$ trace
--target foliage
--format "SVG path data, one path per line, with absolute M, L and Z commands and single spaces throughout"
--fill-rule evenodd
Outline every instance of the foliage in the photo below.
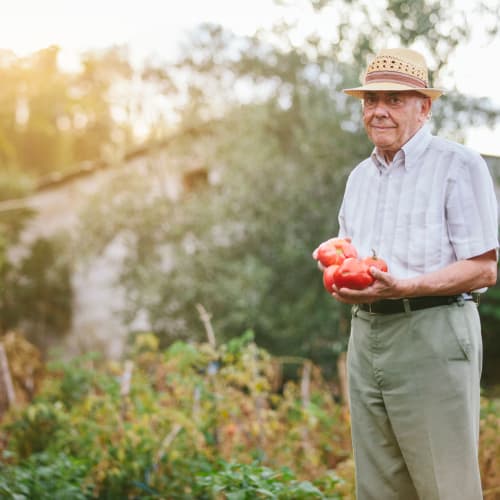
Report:
M 500 380 L 500 365 L 498 361 L 500 360 L 500 343 L 498 339 L 498 326 L 500 318 L 500 285 L 498 282 L 495 286 L 490 288 L 481 298 L 479 309 L 482 325 L 482 332 L 484 364 L 483 369 L 482 379 L 484 387 L 493 388 Z
M 0 383 L 0 419 L 4 412 L 9 406 L 11 397 L 16 400 L 16 404 L 23 404 L 32 400 L 34 395 L 38 392 L 39 386 L 43 377 L 44 364 L 41 353 L 32 343 L 28 342 L 24 336 L 18 332 L 12 331 L 0 336 L 0 344 L 8 361 L 8 366 L 12 383 L 12 392 L 9 396 L 5 382 L 5 373 L 0 378 L 3 382 Z
M 50 346 L 50 340 L 62 335 L 67 332 L 71 320 L 72 306 L 72 295 L 70 265 L 66 258 L 64 250 L 64 243 L 55 239 L 40 238 L 32 243 L 26 250 L 26 254 L 15 261 L 7 255 L 9 246 L 6 240 L 4 245 L 0 242 L 0 332 L 17 329 L 22 329 L 30 340 L 42 347 Z
M 142 188 L 124 192 L 114 200 L 110 191 L 103 191 L 89 206 L 83 228 L 87 246 L 95 239 L 94 248 L 101 248 L 117 234 L 127 238 L 129 254 L 123 266 L 122 282 L 128 292 L 127 316 L 129 320 L 146 310 L 151 329 L 160 335 L 165 345 L 175 339 L 202 338 L 203 328 L 196 311 L 197 304 L 202 304 L 212 315 L 215 330 L 222 332 L 251 328 L 262 345 L 277 354 L 295 354 L 314 358 L 331 356 L 333 342 L 344 342 L 345 336 L 335 334 L 336 306 L 322 288 L 320 275 L 311 258 L 311 252 L 316 244 L 336 231 L 336 211 L 347 168 L 341 168 L 344 153 L 333 140 L 328 145 L 326 125 L 325 140 L 312 130 L 307 140 L 323 141 L 324 152 L 314 160 L 316 168 L 305 167 L 305 162 L 286 158 L 274 138 L 267 133 L 269 110 L 265 106 L 243 108 L 226 122 L 214 125 L 209 134 L 196 140 L 211 174 L 218 176 L 217 183 L 186 192 L 182 198 L 172 201 L 143 194 Z M 336 160 L 340 164 L 337 169 L 330 167 Z M 331 216 L 325 216 L 324 205 Z
M 452 9 L 452 2 L 420 1 L 415 11 L 398 1 L 383 2 L 384 6 L 363 0 L 335 2 L 335 21 L 325 38 L 301 29 L 299 18 L 248 37 L 239 37 L 220 26 L 202 25 L 193 34 L 176 66 L 162 66 L 160 76 L 184 84 L 171 87 L 181 94 L 185 87 L 185 105 L 180 107 L 180 132 L 176 139 L 169 142 L 165 154 L 178 161 L 165 161 L 165 175 L 182 175 L 195 165 L 207 172 L 208 183 L 174 200 L 151 194 L 160 182 L 160 175 L 152 177 L 155 185 L 148 190 L 142 186 L 113 197 L 114 186 L 91 201 L 83 226 L 86 244 L 97 252 L 116 237 L 124 237 L 129 251 L 119 283 L 126 288 L 128 301 L 123 314 L 131 324 L 138 316 L 147 318 L 149 328 L 159 335 L 164 346 L 175 339 L 202 338 L 204 329 L 195 309 L 201 303 L 211 314 L 216 331 L 225 332 L 253 329 L 259 344 L 275 353 L 309 357 L 320 363 L 328 375 L 332 374 L 331 355 L 344 349 L 347 335 L 343 311 L 324 291 L 310 254 L 317 244 L 336 233 L 338 209 L 348 172 L 372 150 L 362 130 L 359 101 L 345 97 L 339 89 L 355 84 L 368 55 L 389 41 L 423 47 L 437 79 L 459 42 L 468 38 L 471 27 L 462 22 L 456 30 L 448 30 L 449 15 L 462 20 L 460 10 Z M 447 98 L 436 103 L 433 120 L 435 128 L 457 136 L 467 116 L 482 123 L 498 118 L 498 111 L 488 102 Z M 303 8 L 313 10 L 318 18 L 332 13 L 333 2 L 301 2 Z M 351 15 L 356 10 L 357 22 L 354 26 Z M 202 130 L 197 136 L 187 131 Z M 458 112 L 459 120 L 449 118 Z
M 196 94 L 196 112 L 191 105 L 186 120 L 221 114 L 220 108 L 231 109 L 239 99 L 240 88 L 244 87 L 257 100 L 266 98 L 276 103 L 290 119 L 288 124 L 302 126 L 295 121 L 298 97 L 323 88 L 331 94 L 337 112 L 349 112 L 350 120 L 345 122 L 349 131 L 359 131 L 360 125 L 358 101 L 347 99 L 340 93 L 340 89 L 357 85 L 369 58 L 383 47 L 392 46 L 415 47 L 425 54 L 430 70 L 431 84 L 454 72 L 448 65 L 455 51 L 470 38 L 477 28 L 472 22 L 479 23 L 485 28 L 481 35 L 493 38 L 498 31 L 499 13 L 490 7 L 487 2 L 478 2 L 473 15 L 456 1 L 419 0 L 410 4 L 405 0 L 386 0 L 374 3 L 370 0 L 315 1 L 301 0 L 300 6 L 288 4 L 283 7 L 287 21 L 280 20 L 269 30 L 260 29 L 254 36 L 239 38 L 217 25 L 201 25 L 185 48 L 185 55 L 179 66 L 187 73 L 191 94 Z M 488 99 L 472 98 L 451 90 L 434 104 L 432 125 L 434 129 L 458 140 L 464 140 L 464 123 L 492 125 L 498 121 L 499 109 Z M 324 33 L 319 27 L 326 17 L 332 21 Z M 302 14 L 307 10 L 312 22 L 304 23 Z M 275 131 L 279 136 L 283 125 L 276 122 Z
M 168 115 L 179 117 L 184 124 L 223 115 L 243 102 L 273 100 L 278 110 L 271 124 L 282 144 L 293 145 L 286 133 L 297 116 L 298 102 L 309 86 L 313 92 L 321 88 L 330 93 L 339 112 L 349 109 L 353 119 L 350 126 L 359 129 L 357 105 L 339 97 L 338 90 L 344 86 L 355 84 L 368 56 L 386 45 L 418 46 L 428 56 L 434 79 L 438 80 L 458 45 L 468 41 L 473 30 L 480 26 L 486 41 L 497 35 L 499 14 L 490 1 L 475 1 L 474 17 L 455 0 L 415 0 L 411 5 L 405 0 L 385 0 L 375 3 L 369 0 L 302 0 L 298 2 L 281 2 L 284 16 L 269 30 L 259 29 L 254 36 L 239 37 L 219 26 L 203 25 L 192 33 L 181 61 L 158 64 L 146 62 L 140 67 L 133 65 L 127 47 L 115 47 L 81 53 L 79 69 L 65 72 L 59 65 L 60 47 L 52 46 L 21 58 L 7 50 L 0 50 L 0 71 L 2 78 L 2 93 L 0 97 L 0 162 L 16 180 L 0 178 L 0 199 L 24 194 L 39 179 L 51 174 L 68 172 L 77 164 L 90 160 L 118 158 L 137 141 L 137 122 L 148 125 L 151 138 L 161 137 L 173 127 Z M 489 102 L 460 97 L 457 99 L 445 98 L 436 103 L 435 126 L 458 136 L 463 123 L 493 123 L 498 113 Z M 169 96 L 160 103 L 165 112 L 152 111 L 153 106 L 144 105 L 144 95 Z M 141 84 L 142 95 L 136 95 L 137 81 Z M 324 19 L 329 19 L 327 30 L 321 29 Z M 304 21 L 303 12 L 308 12 L 309 24 Z
M 481 444 L 479 452 L 479 457 L 485 498 L 489 497 L 489 492 L 500 491 L 500 440 L 498 439 L 500 435 L 500 399 L 495 399 L 488 400 L 484 399 L 482 403 L 481 412 L 480 430 L 481 436 Z M 490 497 L 495 499 L 495 496 Z
M 0 201 L 19 198 L 29 193 L 33 188 L 33 180 L 31 176 L 21 170 L 13 168 L 6 168 L 0 172 Z
M 341 498 L 352 490 L 348 466 L 343 471 L 344 480 L 332 470 L 340 463 L 348 465 L 350 454 L 349 422 L 345 410 L 334 401 L 329 388 L 316 367 L 305 376 L 310 377 L 310 391 L 306 396 L 297 384 L 288 382 L 281 393 L 272 387 L 278 382 L 277 360 L 254 344 L 251 333 L 215 348 L 209 344 L 189 344 L 178 342 L 163 351 L 156 350 L 153 335 L 139 335 L 131 351 L 133 370 L 130 388 L 126 390 L 126 366 L 91 356 L 49 366 L 43 389 L 29 406 L 13 410 L 0 427 L 0 442 L 4 443 L 2 465 L 5 479 L 0 487 L 14 494 L 27 494 L 36 482 L 37 487 L 71 488 L 75 483 L 75 475 L 92 498 L 239 498 Z M 46 478 L 44 466 L 52 461 L 58 473 Z M 37 474 L 34 464 L 41 464 Z
M 260 498 L 281 499 L 285 500 L 292 498 L 297 500 L 316 499 L 342 499 L 341 493 L 326 494 L 309 481 L 297 481 L 292 471 L 288 469 L 277 472 L 267 467 L 251 464 L 229 464 L 223 463 L 221 470 L 200 477 L 198 483 L 213 498 L 225 498 L 229 500 L 251 500 Z M 331 492 L 335 491 L 335 485 L 341 482 L 333 473 L 329 478 L 331 482 Z
M 67 74 L 58 67 L 59 48 L 53 47 L 19 60 L 6 52 L 1 53 L 5 90 L 0 118 L 0 158 L 17 180 L 3 183 L 6 197 L 27 191 L 25 176 L 39 176 L 69 169 L 73 163 L 100 157 L 116 159 L 133 141 L 131 129 L 141 112 L 130 94 L 119 100 L 117 90 L 132 79 L 167 94 L 178 118 L 177 140 L 167 141 L 164 169 L 148 168 L 152 175 L 114 185 L 90 202 L 82 230 L 74 243 L 76 259 L 85 247 L 97 254 L 114 238 L 123 238 L 129 249 L 121 281 L 129 298 L 123 314 L 130 321 L 143 316 L 165 345 L 176 339 L 201 338 L 204 331 L 195 309 L 201 303 L 211 312 L 216 330 L 230 332 L 252 328 L 260 344 L 275 353 L 308 356 L 329 370 L 331 355 L 344 349 L 347 336 L 343 310 L 326 295 L 309 254 L 317 243 L 337 232 L 336 217 L 348 171 L 372 149 L 362 131 L 359 102 L 342 94 L 341 88 L 355 85 L 368 57 L 383 45 L 400 43 L 417 47 L 426 53 L 436 82 L 448 69 L 447 64 L 459 43 L 467 40 L 473 27 L 454 1 L 419 0 L 412 9 L 401 0 L 370 1 L 366 0 L 317 1 L 301 0 L 299 10 L 283 1 L 284 20 L 251 36 L 238 36 L 220 26 L 203 25 L 193 32 L 179 62 L 146 65 L 137 74 L 124 47 L 82 55 L 80 71 Z M 33 339 L 46 339 L 52 332 L 65 330 L 70 321 L 67 269 L 55 265 L 56 252 L 39 243 L 32 259 L 24 263 L 30 286 L 20 286 L 19 297 L 3 298 L 3 311 L 14 310 L 7 326 L 21 322 L 16 304 L 24 300 L 34 317 L 28 318 Z M 493 123 L 499 114 L 490 102 L 457 96 L 440 99 L 435 107 L 432 125 L 451 136 L 460 137 L 463 123 Z M 194 165 L 207 172 L 208 184 L 188 192 L 176 202 L 151 193 L 164 190 L 164 177 L 188 172 Z M 494 12 L 484 12 L 490 37 L 495 34 Z M 172 128 L 165 122 L 150 132 L 152 139 Z M 297 12 L 310 12 L 314 30 L 304 24 Z M 327 32 L 321 33 L 319 20 L 332 18 Z M 52 277 L 57 269 L 60 275 L 57 286 Z M 47 281 L 54 293 L 46 293 Z
M 197 344 L 177 342 L 165 349 L 158 349 L 158 339 L 152 334 L 138 335 L 126 362 L 108 361 L 94 355 L 50 365 L 42 389 L 31 404 L 11 410 L 0 425 L 0 494 L 6 498 L 49 498 L 91 498 L 104 499 L 129 498 L 186 500 L 196 498 L 209 500 L 266 498 L 275 499 L 354 499 L 348 409 L 334 401 L 331 386 L 324 381 L 318 368 L 305 359 L 299 374 L 300 383 L 290 382 L 282 385 L 279 366 L 286 361 L 272 356 L 255 344 L 250 331 L 218 347 L 208 343 Z M 484 488 L 491 491 L 500 485 L 498 471 L 500 410 L 495 400 L 482 399 L 480 462 Z
M 25 179 L 39 179 L 54 172 L 64 172 L 74 167 L 75 163 L 100 158 L 111 148 L 119 146 L 116 137 L 127 136 L 126 127 L 118 125 L 111 117 L 111 87 L 121 79 L 131 77 L 131 71 L 127 53 L 121 48 L 112 48 L 102 52 L 89 52 L 81 56 L 81 70 L 74 73 L 61 70 L 58 64 L 59 48 L 52 46 L 22 58 L 15 57 L 10 51 L 0 50 L 0 64 L 3 84 L 0 102 L 0 162 L 16 174 L 17 182 L 8 184 L 4 178 L 0 178 L 0 197 L 15 196 L 24 192 Z
M 53 404 L 45 402 L 35 402 L 26 411 L 23 417 L 14 423 L 10 428 L 12 443 L 16 450 L 20 458 L 26 458 L 33 454 L 52 448 L 59 448 L 61 442 L 65 440 L 65 436 L 69 431 L 70 421 L 61 402 L 57 402 Z
M 0 465 L 0 496 L 5 499 L 28 500 L 32 499 L 43 500 L 84 500 L 90 497 L 90 493 L 85 486 L 84 481 L 87 470 L 84 462 L 61 453 L 57 454 L 47 453 L 35 453 L 18 466 Z

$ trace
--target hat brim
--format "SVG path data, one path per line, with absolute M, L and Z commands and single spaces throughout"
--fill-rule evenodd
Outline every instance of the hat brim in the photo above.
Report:
M 365 92 L 374 92 L 381 91 L 385 92 L 390 91 L 415 91 L 421 93 L 434 100 L 441 96 L 444 91 L 440 89 L 411 87 L 406 85 L 390 82 L 372 82 L 359 87 L 342 90 L 345 94 L 361 99 L 363 99 Z

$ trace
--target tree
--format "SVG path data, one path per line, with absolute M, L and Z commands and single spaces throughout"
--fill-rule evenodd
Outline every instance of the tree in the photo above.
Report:
M 260 32 L 252 37 L 236 37 L 219 26 L 201 25 L 177 66 L 164 70 L 180 93 L 180 126 L 189 131 L 208 122 L 209 132 L 195 137 L 186 134 L 168 146 L 181 158 L 197 154 L 208 172 L 208 178 L 217 177 L 219 181 L 188 193 L 178 202 L 142 196 L 138 190 L 112 201 L 115 212 L 94 201 L 89 218 L 94 234 L 111 239 L 118 233 L 128 235 L 131 249 L 121 279 L 129 294 L 128 319 L 141 311 L 146 312 L 152 327 L 167 343 L 175 338 L 203 336 L 203 327 L 196 313 L 198 302 L 211 312 L 215 329 L 221 337 L 253 328 L 259 343 L 277 353 L 305 354 L 331 368 L 331 351 L 341 349 L 346 337 L 338 320 L 342 312 L 322 288 L 321 277 L 309 255 L 317 243 L 337 232 L 337 212 L 348 171 L 372 149 L 361 130 L 359 103 L 344 96 L 339 89 L 357 84 L 356 80 L 368 54 L 389 41 L 420 44 L 432 57 L 435 78 L 445 67 L 446 58 L 469 33 L 469 28 L 447 32 L 451 2 L 418 1 L 419 9 L 408 9 L 403 2 L 388 1 L 377 10 L 373 3 L 364 0 L 336 2 L 324 1 L 303 2 L 320 16 L 333 9 L 338 17 L 328 40 L 309 33 L 296 42 L 298 30 L 293 24 L 279 24 L 270 32 Z M 478 120 L 499 117 L 491 104 L 462 99 L 461 116 L 474 114 Z M 446 114 L 456 109 L 457 101 L 445 98 L 436 109 L 435 127 L 444 127 Z M 188 83 L 183 93 L 179 75 Z M 452 134 L 462 125 L 452 122 Z M 355 25 L 351 20 L 354 12 L 358 18 Z
M 35 179 L 54 172 L 64 173 L 80 162 L 102 158 L 107 149 L 124 145 L 117 143 L 116 136 L 121 129 L 127 140 L 127 124 L 119 124 L 113 119 L 112 112 L 117 103 L 113 102 L 111 92 L 117 82 L 130 77 L 132 72 L 126 51 L 121 48 L 113 48 L 100 52 L 90 52 L 82 55 L 82 70 L 72 73 L 61 70 L 58 64 L 59 47 L 53 46 L 22 58 L 17 58 L 9 52 L 0 51 L 0 72 L 3 84 L 0 99 L 0 162 L 18 177 L 28 174 Z
M 16 244 L 24 226 L 33 214 L 28 209 L 20 209 L 15 213 L 0 213 L 0 335 L 9 331 L 17 329 L 38 346 L 44 348 L 50 346 L 52 340 L 60 337 L 68 332 L 72 315 L 71 267 L 67 257 L 65 242 L 57 239 L 38 239 L 25 249 L 25 254 L 15 260 L 8 251 Z

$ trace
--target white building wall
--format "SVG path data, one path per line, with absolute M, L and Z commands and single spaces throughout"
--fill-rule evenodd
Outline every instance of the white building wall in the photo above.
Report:
M 64 354 L 73 355 L 91 351 L 98 351 L 111 358 L 119 358 L 123 353 L 127 336 L 130 328 L 137 330 L 148 330 L 149 326 L 145 317 L 140 318 L 130 327 L 126 327 L 121 320 L 121 312 L 124 306 L 124 293 L 116 284 L 126 252 L 125 242 L 117 236 L 104 250 L 101 255 L 94 256 L 89 262 L 75 258 L 72 279 L 74 298 L 72 327 L 60 345 Z M 90 199 L 104 189 L 108 190 L 120 176 L 143 175 L 152 181 L 152 196 L 166 196 L 172 199 L 178 198 L 182 188 L 180 175 L 169 175 L 166 155 L 160 151 L 156 157 L 147 156 L 136 158 L 123 166 L 101 170 L 74 179 L 66 183 L 45 189 L 17 202 L 0 202 L 0 210 L 4 210 L 15 204 L 32 208 L 37 213 L 31 219 L 22 233 L 19 245 L 11 249 L 10 258 L 17 260 L 26 254 L 31 244 L 39 238 L 48 238 L 63 234 L 72 239 L 77 249 L 80 236 L 77 232 L 81 214 L 85 209 Z

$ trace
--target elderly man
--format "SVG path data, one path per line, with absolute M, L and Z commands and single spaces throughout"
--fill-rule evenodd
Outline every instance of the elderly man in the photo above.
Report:
M 443 92 L 429 87 L 426 62 L 419 53 L 408 49 L 387 49 L 380 52 L 368 66 L 362 86 L 344 90 L 347 94 L 361 99 L 366 132 L 375 147 L 370 157 L 359 164 L 350 174 L 339 215 L 340 237 L 349 237 L 361 255 L 368 256 L 372 248 L 388 263 L 388 273 L 371 268 L 375 283 L 364 290 L 334 289 L 333 295 L 338 301 L 354 305 L 348 352 L 348 377 L 358 500 L 481 500 L 482 496 L 478 460 L 479 411 L 482 356 L 480 324 L 475 296 L 496 283 L 498 238 L 497 203 L 489 170 L 480 155 L 459 144 L 433 136 L 426 124 L 433 103 Z

